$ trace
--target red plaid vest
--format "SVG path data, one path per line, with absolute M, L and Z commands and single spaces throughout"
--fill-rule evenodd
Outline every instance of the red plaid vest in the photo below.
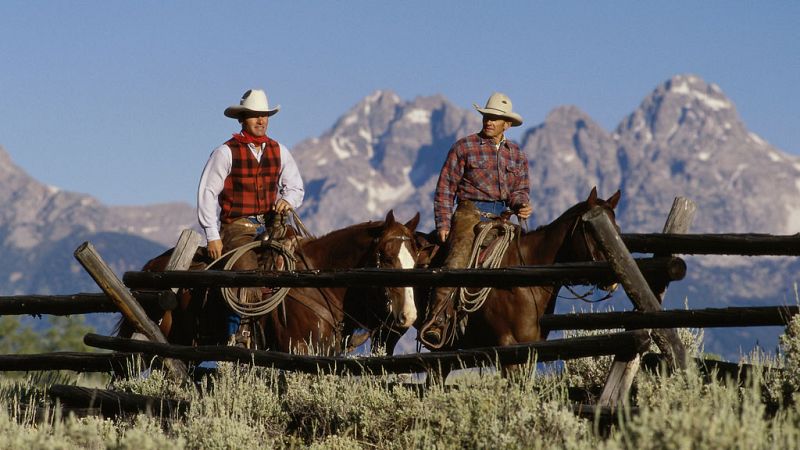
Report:
M 231 149 L 232 159 L 231 172 L 225 180 L 223 189 L 218 198 L 221 208 L 220 219 L 222 223 L 230 223 L 240 217 L 254 215 L 268 212 L 277 200 L 279 175 L 281 165 L 279 144 L 270 138 L 266 144 L 260 162 L 253 156 L 247 145 L 232 139 L 224 143 Z

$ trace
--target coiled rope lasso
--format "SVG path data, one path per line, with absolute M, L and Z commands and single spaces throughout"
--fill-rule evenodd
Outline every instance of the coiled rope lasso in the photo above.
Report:
M 474 241 L 472 252 L 467 268 L 477 268 L 480 250 L 489 233 L 495 228 L 501 230 L 497 239 L 497 244 L 490 247 L 488 254 L 481 265 L 482 268 L 499 268 L 503 257 L 515 235 L 515 225 L 505 221 L 498 225 L 493 222 L 483 222 L 479 224 L 481 230 Z M 458 287 L 456 290 L 459 300 L 459 305 L 461 310 L 468 313 L 474 312 L 480 309 L 491 291 L 492 287 L 485 287 L 481 288 L 476 291 L 471 291 L 466 287 Z
M 258 317 L 270 313 L 282 303 L 291 288 L 283 287 L 278 289 L 265 299 L 261 299 L 261 288 L 239 288 L 221 287 L 223 297 L 230 308 L 242 317 Z M 258 248 L 265 248 L 274 253 L 283 257 L 285 262 L 285 270 L 294 271 L 296 267 L 296 258 L 284 245 L 273 239 L 259 240 L 243 245 L 225 253 L 208 265 L 206 270 L 221 260 L 230 255 L 224 266 L 224 270 L 230 270 L 239 259 L 249 251 Z M 301 237 L 315 238 L 308 231 L 294 210 L 290 209 L 293 221 Z M 247 295 L 257 291 L 258 301 L 250 301 Z

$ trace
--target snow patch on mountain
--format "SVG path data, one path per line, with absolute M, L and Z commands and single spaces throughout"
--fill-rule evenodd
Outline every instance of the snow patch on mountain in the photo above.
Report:
M 352 142 L 347 138 L 339 135 L 334 135 L 330 140 L 331 147 L 335 155 L 341 160 L 349 158 L 358 152 L 357 151 L 354 146 Z
M 679 94 L 687 95 L 696 99 L 715 111 L 731 108 L 731 103 L 725 99 L 716 98 L 695 89 L 690 86 L 689 82 L 696 82 L 699 80 L 693 77 L 689 77 L 688 82 L 684 81 L 679 84 L 673 86 L 670 90 L 671 92 Z M 715 91 L 719 93 L 719 88 Z
M 771 161 L 776 162 L 780 162 L 784 160 L 782 156 L 775 152 L 771 151 L 767 153 L 767 154 Z
M 423 109 L 415 108 L 406 113 L 405 117 L 409 122 L 419 124 L 427 124 L 430 122 L 431 112 Z
M 766 141 L 765 141 L 759 136 L 757 134 L 753 132 L 749 132 L 748 135 L 752 141 L 759 145 L 764 146 L 768 145 Z
M 349 176 L 345 179 L 354 187 L 355 187 L 358 192 L 363 192 L 367 189 L 366 183 L 360 181 L 354 177 L 353 176 Z
M 353 114 L 349 114 L 343 118 L 341 124 L 344 126 L 348 126 L 357 123 L 359 119 L 357 115 Z

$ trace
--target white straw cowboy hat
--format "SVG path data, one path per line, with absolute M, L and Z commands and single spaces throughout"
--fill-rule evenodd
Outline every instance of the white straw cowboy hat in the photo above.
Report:
M 504 118 L 510 121 L 512 125 L 510 126 L 518 126 L 523 123 L 523 119 L 519 114 L 512 112 L 512 103 L 508 96 L 502 93 L 494 92 L 489 98 L 486 104 L 485 108 L 479 108 L 477 104 L 473 104 L 474 108 L 483 115 L 490 115 Z
M 272 109 L 269 108 L 267 97 L 264 91 L 259 89 L 252 89 L 245 92 L 242 97 L 239 105 L 230 106 L 224 110 L 224 115 L 228 117 L 238 119 L 245 113 L 266 113 L 268 117 L 275 114 L 280 110 L 280 105 L 279 105 Z

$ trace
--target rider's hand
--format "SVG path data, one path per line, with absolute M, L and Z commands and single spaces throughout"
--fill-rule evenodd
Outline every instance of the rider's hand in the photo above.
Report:
M 212 259 L 218 259 L 222 254 L 222 243 L 220 239 L 216 240 L 209 241 L 207 246 L 208 252 Z
M 438 232 L 438 236 L 440 240 L 441 243 L 445 243 L 449 234 L 449 230 L 447 229 L 439 229 Z
M 516 213 L 520 219 L 525 220 L 532 214 L 533 208 L 528 204 L 523 204 L 523 205 L 519 207 Z
M 275 207 L 275 211 L 281 214 L 285 214 L 286 213 L 291 209 L 291 205 L 284 199 L 280 199 L 276 202 Z

